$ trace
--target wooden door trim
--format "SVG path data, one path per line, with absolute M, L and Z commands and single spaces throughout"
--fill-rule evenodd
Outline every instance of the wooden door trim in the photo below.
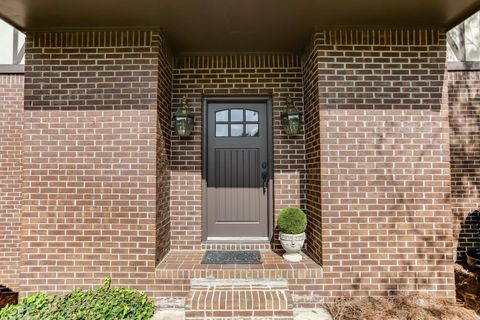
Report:
M 202 146 L 201 150 L 202 162 L 201 192 L 202 198 L 201 213 L 201 232 L 202 242 L 207 242 L 207 236 L 207 181 L 208 151 L 208 137 L 207 127 L 208 125 L 208 112 L 207 107 L 208 103 L 213 102 L 238 103 L 244 102 L 261 103 L 265 103 L 267 108 L 266 112 L 267 118 L 267 145 L 269 166 L 268 167 L 269 172 L 268 191 L 268 238 L 270 242 L 272 241 L 274 226 L 274 216 L 273 211 L 274 179 L 273 144 L 273 119 L 272 100 L 271 96 L 203 96 L 202 103 Z M 245 242 L 240 239 L 239 237 L 239 242 Z

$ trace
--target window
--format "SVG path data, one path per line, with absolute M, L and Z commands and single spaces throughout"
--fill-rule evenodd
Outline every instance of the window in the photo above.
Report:
M 1 20 L 0 21 L 0 73 L 23 73 L 24 58 L 25 46 L 24 48 L 25 40 L 25 35 L 14 28 L 5 22 Z
M 449 69 L 476 69 L 480 67 L 480 11 L 478 13 L 469 18 L 456 27 L 449 31 L 447 35 L 447 53 Z
M 0 51 L 0 64 L 20 64 L 23 59 L 23 52 L 20 52 L 25 42 L 25 35 L 14 28 L 8 24 L 1 20 L 0 21 L 0 44 L 1 42 Z M 18 56 L 19 52 L 22 55 Z
M 215 137 L 259 137 L 259 116 L 257 111 L 246 109 L 237 108 L 235 109 L 229 109 L 217 111 L 215 115 Z

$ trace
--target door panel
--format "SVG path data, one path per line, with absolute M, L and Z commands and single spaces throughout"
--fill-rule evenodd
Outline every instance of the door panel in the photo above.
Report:
M 206 169 L 206 214 L 207 240 L 235 240 L 235 238 L 245 238 L 268 239 L 269 223 L 269 193 L 267 188 L 264 189 L 264 173 L 268 184 L 269 160 L 267 105 L 263 103 L 229 103 L 211 102 L 206 105 L 207 110 Z
M 254 223 L 261 220 L 260 213 L 258 191 L 260 184 L 260 174 L 258 171 L 260 164 L 259 157 L 259 153 L 257 149 L 216 149 L 215 153 L 215 210 L 217 223 L 239 222 L 250 223 Z

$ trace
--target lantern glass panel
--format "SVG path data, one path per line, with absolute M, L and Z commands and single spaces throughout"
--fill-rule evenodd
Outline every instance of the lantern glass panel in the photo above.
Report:
M 283 116 L 282 123 L 286 134 L 290 136 L 295 135 L 298 133 L 300 126 L 300 115 L 298 114 L 286 114 Z
M 178 135 L 182 137 L 189 136 L 192 130 L 193 126 L 193 120 L 191 117 L 183 116 L 177 116 L 175 125 L 176 129 Z

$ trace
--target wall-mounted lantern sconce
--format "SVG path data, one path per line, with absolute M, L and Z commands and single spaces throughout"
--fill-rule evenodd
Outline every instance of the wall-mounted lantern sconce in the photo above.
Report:
M 293 103 L 292 97 L 288 96 L 287 98 L 285 111 L 282 113 L 281 118 L 282 124 L 285 132 L 288 136 L 292 136 L 296 135 L 299 131 L 300 127 L 300 113 Z
M 190 110 L 190 109 L 187 103 L 187 98 L 183 96 L 181 108 L 179 107 L 174 117 L 174 124 L 176 133 L 180 137 L 187 137 L 191 134 L 193 127 L 194 121 L 194 117 Z

